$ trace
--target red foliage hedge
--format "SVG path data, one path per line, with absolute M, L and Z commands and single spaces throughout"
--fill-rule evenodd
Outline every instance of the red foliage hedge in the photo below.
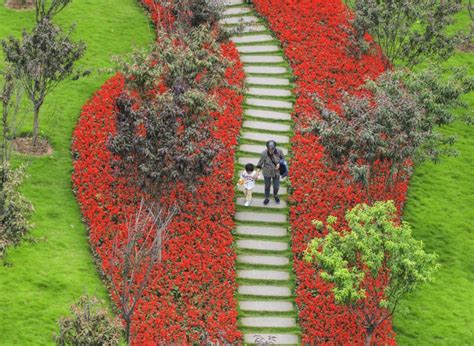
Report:
M 237 51 L 232 43 L 221 44 L 223 55 L 232 62 L 232 67 L 227 70 L 226 78 L 230 85 L 238 88 L 222 88 L 216 92 L 222 111 L 214 114 L 213 133 L 225 145 L 225 150 L 215 159 L 215 169 L 212 175 L 202 179 L 202 186 L 198 189 L 197 198 L 182 190 L 176 190 L 168 199 L 179 199 L 185 205 L 171 225 L 170 239 L 164 246 L 162 263 L 153 273 L 151 283 L 137 307 L 132 326 L 132 344 L 149 344 L 178 342 L 183 343 L 198 342 L 204 335 L 213 341 L 236 342 L 241 336 L 237 329 L 237 314 L 234 293 L 236 289 L 236 277 L 234 266 L 236 255 L 232 248 L 232 235 L 234 210 L 233 206 L 234 192 L 232 181 L 234 169 L 234 154 L 242 119 L 242 96 L 236 90 L 243 86 L 244 75 Z M 124 236 L 126 216 L 134 213 L 137 207 L 133 202 L 133 197 L 140 193 L 114 174 L 111 166 L 112 156 L 107 147 L 107 140 L 115 131 L 115 100 L 123 90 L 124 84 L 123 76 L 116 75 L 105 83 L 84 106 L 73 136 L 72 150 L 75 157 L 72 179 L 77 198 L 84 218 L 90 229 L 90 243 L 99 261 L 102 271 L 117 280 L 117 275 L 110 263 L 113 238 L 118 235 Z M 152 17 L 156 23 L 158 15 L 152 11 Z
M 355 322 L 356 317 L 340 306 L 335 305 L 329 286 L 320 279 L 312 266 L 303 262 L 301 255 L 312 238 L 321 236 L 311 224 L 312 219 L 325 220 L 329 214 L 337 216 L 340 223 L 344 227 L 344 212 L 356 204 L 367 200 L 366 195 L 361 187 L 347 183 L 351 180 L 346 166 L 333 171 L 326 163 L 324 149 L 319 143 L 317 136 L 297 131 L 292 141 L 293 157 L 291 164 L 292 205 L 290 212 L 295 271 L 297 276 L 297 302 L 299 309 L 299 322 L 303 331 L 303 342 L 322 344 L 363 344 L 364 332 Z M 296 89 L 297 101 L 293 118 L 299 129 L 307 123 L 307 119 L 318 116 L 309 94 L 316 93 L 329 105 L 336 107 L 341 98 L 341 90 L 355 93 L 367 78 L 374 78 L 384 71 L 381 55 L 370 55 L 357 59 L 349 54 L 349 13 L 341 0 L 314 0 L 310 1 L 288 0 L 254 0 L 257 9 L 269 22 L 270 26 L 282 42 L 286 55 L 289 60 L 296 78 Z M 372 196 L 379 200 L 394 199 L 400 211 L 405 200 L 407 188 L 407 181 L 398 184 L 385 191 L 382 178 L 370 186 Z M 375 344 L 395 344 L 390 320 L 376 330 L 373 340 Z M 384 283 L 381 278 L 376 282 L 367 282 L 373 299 L 377 288 L 383 287 Z M 388 173 L 387 167 L 380 165 L 380 179 Z M 373 304 L 373 309 L 377 311 L 378 307 Z

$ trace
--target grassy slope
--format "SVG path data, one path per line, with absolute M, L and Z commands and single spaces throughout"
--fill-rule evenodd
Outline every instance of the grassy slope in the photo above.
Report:
M 458 134 L 458 142 L 456 146 L 460 153 L 460 157 L 447 159 L 438 165 L 427 164 L 417 167 L 411 181 L 407 205 L 405 211 L 405 220 L 412 224 L 415 237 L 425 242 L 427 250 L 437 252 L 442 266 L 436 277 L 436 281 L 423 287 L 401 304 L 407 311 L 401 311 L 394 317 L 394 325 L 398 334 L 397 341 L 402 345 L 471 345 L 474 339 L 474 215 L 474 126 L 468 126 L 461 121 L 457 121 L 445 132 Z M 450 66 L 467 66 L 470 75 L 474 75 L 474 53 L 466 53 L 458 52 L 446 63 Z M 457 26 L 467 28 L 469 23 L 469 17 L 465 14 L 459 18 Z M 471 113 L 474 108 L 474 92 L 464 99 L 469 103 Z
M 37 244 L 24 243 L 20 247 L 10 250 L 7 259 L 13 267 L 0 266 L 0 344 L 34 345 L 52 343 L 51 335 L 56 328 L 58 318 L 68 312 L 69 307 L 82 293 L 87 292 L 105 298 L 106 292 L 98 277 L 89 252 L 85 227 L 81 222 L 81 216 L 72 192 L 70 179 L 71 169 L 70 144 L 72 131 L 82 106 L 91 95 L 105 80 L 108 76 L 96 72 L 91 76 L 80 81 L 63 85 L 47 98 L 41 125 L 45 135 L 49 136 L 55 150 L 53 156 L 32 159 L 28 172 L 30 176 L 22 189 L 35 206 L 36 212 L 32 220 L 35 225 L 33 235 L 44 240 Z M 78 0 L 57 17 L 57 22 L 64 27 L 77 22 L 76 37 L 86 42 L 88 46 L 87 56 L 80 62 L 93 70 L 110 65 L 110 56 L 130 51 L 133 45 L 142 46 L 153 40 L 153 33 L 144 11 L 137 4 L 137 0 Z M 5 9 L 1 0 L 0 11 L 0 38 L 11 34 L 18 35 L 22 27 L 31 25 L 34 15 L 30 12 L 17 12 Z

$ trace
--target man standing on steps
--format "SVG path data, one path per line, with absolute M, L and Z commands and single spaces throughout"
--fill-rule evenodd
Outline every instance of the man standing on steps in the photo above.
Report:
M 257 169 L 261 169 L 264 177 L 265 187 L 265 199 L 263 202 L 265 206 L 269 203 L 270 189 L 271 185 L 273 185 L 273 193 L 276 204 L 280 203 L 280 199 L 278 195 L 280 184 L 280 174 L 279 170 L 280 166 L 280 161 L 284 159 L 283 152 L 276 148 L 276 142 L 273 140 L 269 140 L 266 144 L 267 149 L 262 152 L 260 159 L 257 165 Z

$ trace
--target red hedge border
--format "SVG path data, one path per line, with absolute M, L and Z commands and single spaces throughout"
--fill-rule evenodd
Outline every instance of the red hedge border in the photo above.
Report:
M 241 336 L 237 329 L 237 303 L 234 297 L 236 286 L 236 276 L 234 266 L 236 255 L 232 248 L 233 217 L 235 212 L 233 208 L 234 191 L 232 181 L 234 169 L 234 154 L 242 119 L 242 108 L 243 96 L 230 88 L 222 88 L 216 94 L 224 111 L 215 114 L 212 126 L 215 136 L 222 141 L 226 149 L 216 160 L 216 168 L 211 176 L 204 178 L 195 198 L 185 191 L 178 190 L 168 198 L 184 201 L 185 207 L 172 223 L 170 232 L 171 236 L 164 249 L 162 265 L 153 272 L 152 282 L 138 306 L 133 320 L 132 333 L 133 343 L 143 345 L 176 342 L 187 343 L 198 342 L 204 333 L 211 341 L 239 342 Z M 72 178 L 75 191 L 84 218 L 89 227 L 91 246 L 99 261 L 101 270 L 117 279 L 117 275 L 110 263 L 113 237 L 125 234 L 124 217 L 133 213 L 137 206 L 132 203 L 132 196 L 140 193 L 127 186 L 126 181 L 113 175 L 111 164 L 112 157 L 107 148 L 107 140 L 115 131 L 115 100 L 124 88 L 124 79 L 118 74 L 106 82 L 84 106 L 73 136 L 72 150 L 76 158 Z M 226 78 L 230 85 L 239 88 L 243 86 L 244 75 L 237 51 L 232 43 L 222 44 L 223 55 L 232 62 L 232 68 L 227 69 Z M 156 22 L 159 16 L 152 10 L 152 17 Z
M 322 281 L 312 267 L 303 261 L 301 255 L 312 238 L 321 236 L 311 224 L 313 219 L 324 220 L 330 215 L 337 215 L 340 225 L 344 227 L 344 212 L 356 204 L 366 200 L 366 195 L 361 187 L 346 184 L 350 178 L 345 166 L 336 171 L 332 170 L 325 164 L 325 153 L 316 136 L 297 131 L 292 140 L 293 158 L 291 164 L 292 205 L 290 212 L 295 271 L 297 276 L 297 302 L 299 309 L 299 322 L 303 330 L 303 342 L 322 344 L 363 344 L 365 332 L 354 323 L 356 317 L 340 306 L 335 305 L 330 286 Z M 257 9 L 269 22 L 272 29 L 281 40 L 296 77 L 296 101 L 294 119 L 298 129 L 318 114 L 311 102 L 310 94 L 316 93 L 332 107 L 336 107 L 341 98 L 341 90 L 357 93 L 356 89 L 364 83 L 365 79 L 377 77 L 384 70 L 381 55 L 365 56 L 358 60 L 348 54 L 348 12 L 341 0 L 316 0 L 310 1 L 288 0 L 254 0 Z M 407 189 L 407 181 L 398 184 L 386 192 L 381 179 L 371 186 L 371 192 L 380 200 L 394 199 L 400 211 L 404 203 Z M 396 344 L 390 320 L 376 330 L 373 340 L 374 344 Z M 386 284 L 383 277 L 376 282 L 366 282 L 373 297 Z M 388 173 L 387 167 L 379 166 L 381 178 Z M 371 305 L 376 312 L 379 308 L 375 305 Z

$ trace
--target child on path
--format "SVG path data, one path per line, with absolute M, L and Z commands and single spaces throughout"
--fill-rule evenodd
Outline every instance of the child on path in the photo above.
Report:
M 258 178 L 259 174 L 259 172 L 255 170 L 255 166 L 251 163 L 247 163 L 249 164 L 246 164 L 245 169 L 241 174 L 239 184 L 244 186 L 245 199 L 246 198 L 245 206 L 249 206 L 251 204 L 252 198 L 252 193 L 255 186 L 255 182 Z

